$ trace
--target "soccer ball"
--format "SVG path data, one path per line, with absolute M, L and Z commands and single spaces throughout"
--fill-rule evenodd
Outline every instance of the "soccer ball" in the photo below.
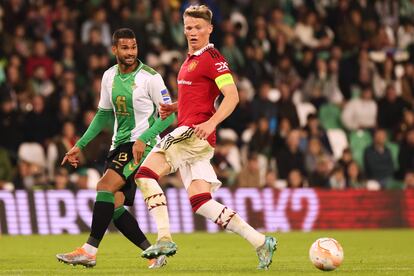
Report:
M 326 271 L 330 271 L 335 269 L 340 266 L 342 262 L 344 257 L 344 253 L 342 248 L 340 244 L 336 240 L 332 238 L 320 238 L 314 242 L 310 248 L 309 252 L 309 256 L 311 261 L 318 269 Z

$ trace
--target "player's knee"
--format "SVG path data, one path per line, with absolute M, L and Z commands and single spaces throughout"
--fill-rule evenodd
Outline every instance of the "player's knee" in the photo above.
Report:
M 211 193 L 207 192 L 208 193 L 202 193 L 194 195 L 190 197 L 190 201 L 192 208 L 193 212 L 196 213 L 199 208 L 210 200 L 212 199 Z
M 159 177 L 159 175 L 155 172 L 149 168 L 144 166 L 141 166 L 138 170 L 135 176 L 135 180 L 145 178 L 150 179 L 154 179 L 152 180 L 158 181 Z
M 98 180 L 97 187 L 97 191 L 105 191 L 114 193 L 118 190 L 114 187 L 115 186 L 105 181 L 100 180 L 99 182 Z

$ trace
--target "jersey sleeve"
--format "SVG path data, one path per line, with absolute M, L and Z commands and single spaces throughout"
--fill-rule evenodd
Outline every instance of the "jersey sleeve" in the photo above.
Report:
M 158 110 L 160 106 L 160 103 L 168 104 L 172 103 L 171 98 L 162 78 L 159 74 L 155 74 L 150 80 L 148 84 L 148 92 L 151 99 L 154 105 Z M 146 143 L 153 139 L 163 131 L 170 125 L 172 124 L 175 119 L 175 114 L 172 114 L 164 120 L 157 118 L 153 125 L 142 134 L 140 136 L 138 139 Z
M 154 74 L 151 78 L 148 84 L 149 95 L 152 100 L 157 107 L 158 108 L 160 103 L 171 103 L 171 98 L 169 93 L 162 78 L 159 74 Z
M 234 81 L 228 63 L 224 57 L 216 50 L 212 50 L 209 52 L 208 59 L 208 65 L 206 70 L 207 77 L 213 80 L 214 80 L 220 90 L 224 85 L 230 84 L 234 84 Z
M 110 98 L 111 97 L 110 92 L 108 88 L 108 74 L 109 73 L 105 72 L 102 78 L 101 85 L 100 98 L 98 106 L 99 109 L 106 110 L 112 110 L 112 106 Z

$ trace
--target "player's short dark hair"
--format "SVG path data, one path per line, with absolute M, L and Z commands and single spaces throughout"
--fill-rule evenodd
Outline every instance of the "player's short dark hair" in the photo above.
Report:
M 117 29 L 113 34 L 112 39 L 112 45 L 115 46 L 116 46 L 119 40 L 122 39 L 134 39 L 136 38 L 134 33 L 131 29 L 127 28 L 119 28 L 121 29 Z

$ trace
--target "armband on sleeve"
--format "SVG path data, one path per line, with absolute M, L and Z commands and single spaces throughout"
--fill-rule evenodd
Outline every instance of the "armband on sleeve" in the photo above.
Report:
M 226 74 L 221 75 L 215 79 L 215 81 L 219 89 L 220 89 L 224 86 L 230 84 L 234 84 L 234 81 L 232 75 L 230 73 L 226 73 Z

